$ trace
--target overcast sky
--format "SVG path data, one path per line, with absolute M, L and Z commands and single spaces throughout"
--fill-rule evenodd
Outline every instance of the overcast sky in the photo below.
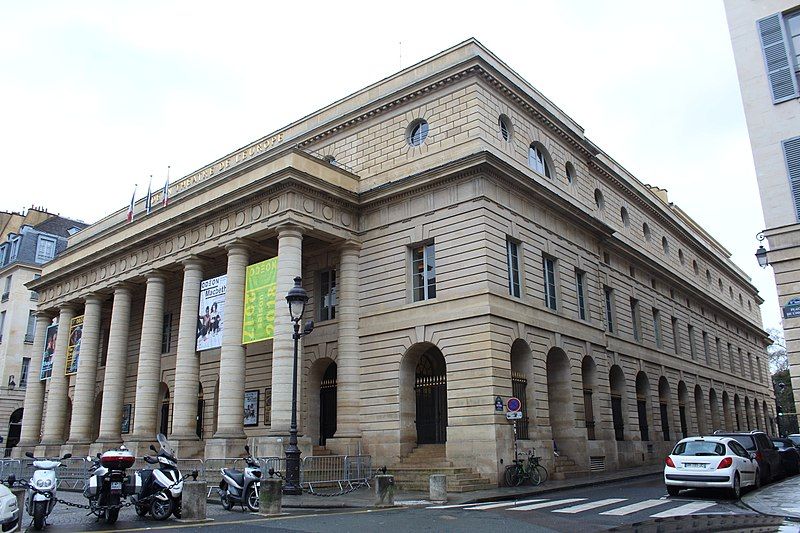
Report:
M 168 164 L 173 180 L 350 93 L 473 36 L 479 40 L 586 129 L 586 135 L 642 181 L 668 189 L 671 198 L 733 253 L 733 260 L 750 275 L 766 301 L 762 308 L 765 326 L 777 326 L 780 321 L 772 271 L 759 269 L 753 255 L 758 245 L 755 236 L 764 226 L 723 4 L 719 1 L 625 2 L 621 1 L 435 2 L 405 1 L 384 9 L 382 2 L 122 2 L 15 2 L 0 0 L 0 153 L 3 165 L 0 210 L 19 210 L 34 205 L 91 223 L 128 203 L 135 183 L 142 194 L 152 173 L 155 188 L 162 186 Z

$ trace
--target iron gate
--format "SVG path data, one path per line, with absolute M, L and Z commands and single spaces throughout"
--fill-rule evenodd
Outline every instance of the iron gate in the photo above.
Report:
M 323 446 L 326 444 L 326 439 L 333 437 L 336 431 L 336 416 L 337 388 L 336 367 L 335 363 L 331 363 L 325 373 L 321 382 L 320 389 L 320 440 L 319 444 Z
M 527 380 L 522 372 L 512 371 L 512 395 L 520 400 L 521 406 L 522 418 L 517 421 L 517 438 L 521 440 L 525 440 L 529 439 L 529 420 L 527 414 L 527 396 L 526 392 L 527 386 Z
M 446 442 L 447 411 L 447 388 L 445 375 L 431 376 L 425 376 L 417 375 L 415 381 L 416 405 L 417 444 L 440 444 Z

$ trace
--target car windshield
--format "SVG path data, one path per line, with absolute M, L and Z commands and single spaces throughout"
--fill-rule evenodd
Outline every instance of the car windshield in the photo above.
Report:
M 731 437 L 738 442 L 743 446 L 744 446 L 746 450 L 751 451 L 756 451 L 756 446 L 754 440 L 751 436 L 741 435 L 736 435 Z
M 721 443 L 705 441 L 691 441 L 680 443 L 676 446 L 672 455 L 693 456 L 721 456 L 725 455 L 725 446 Z
M 796 445 L 800 445 L 800 435 L 790 435 L 788 438 Z
M 773 440 L 772 443 L 779 449 L 784 449 L 788 448 L 788 446 L 784 441 L 780 440 Z

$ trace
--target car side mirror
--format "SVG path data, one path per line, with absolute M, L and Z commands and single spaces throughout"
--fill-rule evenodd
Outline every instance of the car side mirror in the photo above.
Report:
M 749 453 L 750 459 L 755 460 L 756 458 L 756 454 L 755 452 L 751 452 Z

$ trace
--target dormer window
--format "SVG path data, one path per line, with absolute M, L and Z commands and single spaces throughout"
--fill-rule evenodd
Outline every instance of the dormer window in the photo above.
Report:
M 70 227 L 67 231 L 67 233 L 71 236 L 75 234 L 81 230 L 82 229 L 76 226 L 72 226 L 74 227 Z

